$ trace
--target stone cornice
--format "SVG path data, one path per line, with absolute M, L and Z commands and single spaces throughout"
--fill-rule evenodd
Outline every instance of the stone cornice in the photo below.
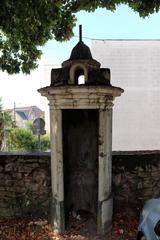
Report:
M 61 109 L 105 109 L 112 108 L 113 104 L 112 102 L 114 98 L 119 96 L 125 91 L 122 89 L 117 87 L 109 86 L 86 86 L 80 85 L 82 86 L 70 86 L 48 87 L 42 88 L 38 90 L 41 94 L 43 96 L 47 97 L 50 102 L 51 109 L 52 108 Z

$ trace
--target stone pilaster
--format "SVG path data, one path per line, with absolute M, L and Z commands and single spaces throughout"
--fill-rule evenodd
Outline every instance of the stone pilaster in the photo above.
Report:
M 59 232 L 63 232 L 65 228 L 64 213 L 64 192 L 63 171 L 63 156 L 62 135 L 62 111 L 58 109 L 53 109 L 52 105 L 50 103 L 50 115 L 51 135 L 51 174 L 52 194 L 52 208 L 51 219 L 53 226 L 54 230 L 56 230 Z
M 98 223 L 97 225 L 98 233 L 103 234 L 104 234 L 110 230 L 112 222 L 113 201 L 112 200 L 112 186 L 111 188 L 112 180 L 112 108 L 109 108 L 105 109 L 100 109 L 99 112 L 99 154 L 98 159 L 99 163 L 98 192 Z

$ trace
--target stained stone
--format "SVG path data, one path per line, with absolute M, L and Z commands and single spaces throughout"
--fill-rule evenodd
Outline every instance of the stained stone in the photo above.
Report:
M 81 38 L 78 44 L 73 48 L 70 58 L 62 63 L 62 68 L 52 69 L 51 74 L 51 85 L 39 90 L 42 96 L 48 97 L 50 109 L 51 137 L 51 171 L 52 193 L 52 208 L 51 217 L 54 230 L 62 233 L 67 225 L 67 221 L 71 212 L 86 211 L 90 212 L 97 221 L 97 232 L 103 235 L 110 230 L 112 222 L 112 110 L 114 98 L 120 96 L 123 91 L 122 89 L 112 86 L 110 80 L 110 69 L 100 67 L 100 63 L 93 58 L 89 47 L 84 44 Z M 80 76 L 83 76 L 83 83 L 80 82 Z

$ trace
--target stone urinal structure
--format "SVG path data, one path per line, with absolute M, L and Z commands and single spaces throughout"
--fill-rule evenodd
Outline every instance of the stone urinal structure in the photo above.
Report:
M 71 212 L 77 212 L 81 210 L 89 212 L 93 215 L 96 220 L 97 232 L 104 235 L 111 228 L 112 222 L 112 211 L 113 207 L 112 200 L 112 115 L 113 101 L 116 97 L 120 96 L 123 91 L 121 88 L 112 86 L 110 82 L 110 70 L 106 68 L 101 68 L 100 63 L 93 58 L 89 47 L 85 45 L 80 34 L 79 41 L 72 51 L 69 59 L 63 62 L 61 68 L 52 69 L 51 74 L 51 85 L 47 87 L 37 90 L 49 100 L 50 112 L 51 140 L 51 168 L 52 190 L 52 211 L 51 216 L 53 228 L 61 233 L 65 230 L 68 217 Z

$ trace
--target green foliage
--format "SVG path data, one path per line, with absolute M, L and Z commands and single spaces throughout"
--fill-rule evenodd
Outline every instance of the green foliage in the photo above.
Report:
M 1 123 L 4 127 L 5 124 L 6 127 L 11 126 L 12 121 L 12 117 L 11 114 L 7 113 L 9 112 L 5 112 L 4 113 L 2 104 L 2 100 L 0 97 L 0 125 Z
M 21 72 L 26 73 L 30 73 L 31 70 L 37 67 L 37 61 L 40 57 L 42 53 L 38 47 L 45 44 L 48 40 L 53 38 L 59 41 L 68 40 L 74 34 L 72 30 L 76 21 L 76 13 L 82 10 L 93 11 L 99 7 L 114 11 L 119 4 L 126 4 L 135 11 L 139 12 L 140 16 L 144 17 L 155 12 L 158 12 L 160 8 L 160 0 L 96 0 L 92 1 L 88 0 L 80 0 L 82 1 L 74 0 L 29 0 L 25 1 L 19 0 L 14 1 L 12 0 L 1 0 L 0 3 L 0 53 L 0 69 L 11 74 Z
M 30 130 L 31 131 L 33 131 L 33 122 L 29 121 L 26 123 L 26 128 Z
M 36 136 L 34 136 L 34 152 L 35 150 L 46 151 L 50 149 L 50 139 L 48 135 L 43 135 L 42 137 L 41 135 L 40 142 L 40 147 L 39 144 L 38 137 Z
M 39 146 L 38 137 L 34 135 L 33 134 L 31 130 L 27 128 L 12 128 L 9 135 L 9 140 L 10 150 L 13 151 L 22 151 L 33 152 L 39 150 L 38 148 Z M 50 141 L 48 136 L 42 136 L 41 139 L 41 151 L 45 151 L 49 149 L 50 147 Z
M 0 150 L 2 149 L 2 145 L 4 138 L 6 129 L 12 127 L 13 123 L 12 117 L 11 114 L 7 113 L 9 112 L 4 112 L 2 106 L 2 100 L 0 97 Z
M 13 128 L 12 130 L 11 128 L 10 135 L 10 144 L 11 150 L 20 150 L 33 151 L 33 141 L 32 132 L 27 129 L 21 128 Z

